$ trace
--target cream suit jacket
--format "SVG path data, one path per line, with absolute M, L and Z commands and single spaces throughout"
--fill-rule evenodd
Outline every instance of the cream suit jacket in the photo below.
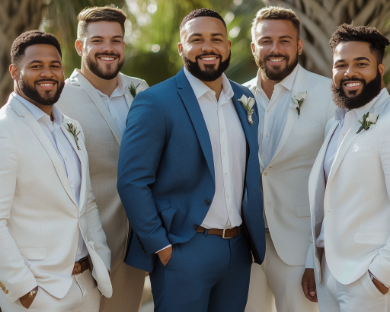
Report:
M 106 238 L 102 228 L 89 177 L 88 158 L 84 142 L 84 135 L 79 124 L 65 115 L 61 128 L 79 157 L 82 170 L 82 179 L 79 206 L 74 196 L 68 181 L 66 172 L 61 160 L 51 142 L 37 121 L 26 107 L 11 95 L 8 102 L 0 111 L 0 281 L 3 285 L 2 289 L 10 301 L 14 302 L 38 285 L 54 297 L 61 299 L 66 295 L 72 283 L 72 273 L 75 261 L 79 233 L 80 229 L 93 265 L 93 275 L 102 294 L 108 298 L 113 294 L 108 269 L 110 269 L 110 251 L 106 243 Z M 80 131 L 78 143 L 80 150 L 76 146 L 74 137 L 66 128 L 66 123 L 72 123 Z
M 288 113 L 284 130 L 275 153 L 265 169 L 262 163 L 261 157 L 259 157 L 262 174 L 262 180 L 265 215 L 275 248 L 280 258 L 288 265 L 304 265 L 308 249 L 310 228 L 310 212 L 307 185 L 310 172 L 315 159 L 322 144 L 327 121 L 334 115 L 334 105 L 331 99 L 330 85 L 331 79 L 309 72 L 299 65 L 292 91 L 292 97 L 300 92 L 307 91 L 307 97 L 301 107 L 301 113 L 299 117 L 297 110 L 291 107 L 286 107 Z M 245 86 L 255 85 L 258 79 L 253 79 Z
M 120 200 L 117 190 L 117 170 L 120 144 L 122 137 L 113 118 L 96 90 L 86 78 L 75 69 L 70 78 L 66 80 L 65 88 L 57 105 L 65 114 L 78 120 L 82 126 L 86 137 L 86 145 L 89 156 L 90 173 L 93 191 L 95 195 L 103 227 L 107 237 L 107 243 L 111 250 L 111 255 L 112 271 L 123 262 L 127 246 L 127 242 L 129 230 L 129 225 L 126 213 Z M 138 90 L 146 89 L 148 86 L 144 80 L 127 76 L 120 73 L 129 88 L 132 82 L 136 87 L 139 84 Z M 126 88 L 125 98 L 129 108 L 133 100 L 133 98 L 128 88 Z
M 311 230 L 312 240 L 308 254 L 308 258 L 314 258 L 314 264 L 319 278 L 321 281 L 320 256 L 315 245 L 316 238 L 320 235 L 322 221 L 325 214 L 324 234 L 326 261 L 333 276 L 342 284 L 350 284 L 362 276 L 368 269 L 379 279 L 384 283 L 390 284 L 390 97 L 386 89 L 380 95 L 369 110 L 370 114 L 376 112 L 380 115 L 378 121 L 368 129 L 357 133 L 361 125 L 357 119 L 342 141 L 335 156 L 328 178 L 326 188 L 323 166 L 327 146 L 338 124 L 334 119 L 330 120 L 327 135 L 313 167 L 309 181 L 309 191 L 311 214 Z M 363 107 L 358 109 L 361 115 L 367 112 Z

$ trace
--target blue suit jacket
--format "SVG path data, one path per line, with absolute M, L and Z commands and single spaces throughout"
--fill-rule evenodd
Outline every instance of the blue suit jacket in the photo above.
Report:
M 129 220 L 132 230 L 125 262 L 130 265 L 149 272 L 153 271 L 157 251 L 168 245 L 187 242 L 194 236 L 207 213 L 215 193 L 214 168 L 211 143 L 199 103 L 182 69 L 177 75 L 138 94 L 134 100 L 127 118 L 127 126 L 123 136 L 120 151 L 118 171 L 118 190 Z M 242 218 L 255 261 L 260 264 L 265 256 L 265 235 L 263 215 L 263 201 L 261 191 L 261 178 L 258 157 L 258 149 L 257 132 L 258 118 L 256 104 L 252 124 L 248 124 L 246 111 L 238 100 L 244 94 L 248 97 L 253 95 L 247 88 L 230 81 L 234 94 L 233 101 L 241 121 L 247 142 L 247 159 L 245 187 L 242 205 Z

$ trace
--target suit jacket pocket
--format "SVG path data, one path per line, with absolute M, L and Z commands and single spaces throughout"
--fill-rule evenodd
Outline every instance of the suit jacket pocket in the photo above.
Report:
M 19 252 L 20 252 L 22 256 L 28 260 L 44 260 L 46 257 L 46 248 L 19 248 Z
M 354 236 L 354 239 L 355 243 L 366 244 L 371 244 L 385 245 L 390 236 L 390 232 L 386 231 L 381 231 L 383 232 L 356 232 Z
M 297 217 L 310 217 L 311 213 L 310 212 L 310 207 L 308 206 L 299 206 L 297 207 L 296 208 L 296 213 Z

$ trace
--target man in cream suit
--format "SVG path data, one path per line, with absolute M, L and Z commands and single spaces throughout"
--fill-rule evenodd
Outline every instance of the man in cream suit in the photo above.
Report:
M 333 54 L 333 97 L 337 107 L 334 117 L 328 124 L 326 137 L 312 170 L 309 180 L 309 192 L 312 228 L 311 233 L 312 241 L 307 258 L 314 258 L 319 306 L 322 312 L 374 312 L 390 311 L 390 295 L 388 289 L 390 282 L 390 136 L 390 97 L 383 81 L 384 66 L 382 62 L 385 48 L 390 42 L 374 28 L 362 26 L 358 27 L 343 24 L 337 28 L 330 41 Z
M 303 43 L 299 36 L 300 21 L 292 10 L 279 7 L 266 7 L 259 11 L 254 20 L 252 30 L 252 52 L 259 69 L 257 76 L 245 84 L 255 96 L 259 111 L 259 157 L 262 176 L 266 230 L 266 256 L 262 266 L 252 264 L 251 281 L 246 312 L 275 311 L 275 303 L 278 312 L 303 312 L 318 311 L 315 294 L 305 299 L 301 286 L 302 275 L 304 271 L 309 240 L 310 224 L 310 215 L 307 185 L 308 177 L 316 156 L 322 144 L 326 124 L 333 114 L 334 108 L 331 100 L 330 79 L 308 72 L 298 64 L 298 56 L 302 53 Z M 312 282 L 314 285 L 314 275 L 312 271 Z
M 64 78 L 60 45 L 54 36 L 38 31 L 32 31 L 21 34 L 14 42 L 11 49 L 11 75 L 14 80 L 14 91 L 10 96 L 8 102 L 0 111 L 0 282 L 1 286 L 0 303 L 3 312 L 32 311 L 46 312 L 59 311 L 99 311 L 101 293 L 108 298 L 113 294 L 109 276 L 110 262 L 110 254 L 92 191 L 89 175 L 88 158 L 84 142 L 84 135 L 79 124 L 61 113 L 54 103 L 58 100 L 64 85 Z M 91 273 L 89 260 L 94 267 Z
M 109 7 L 94 7 L 82 11 L 78 16 L 78 38 L 76 42 L 76 50 L 82 58 L 81 70 L 75 69 L 71 76 L 66 82 L 64 90 L 58 104 L 64 113 L 80 122 L 85 133 L 86 139 L 86 145 L 90 159 L 90 170 L 92 185 L 101 217 L 104 230 L 107 236 L 107 243 L 111 250 L 111 277 L 114 291 L 112 299 L 102 298 L 101 311 L 111 312 L 132 311 L 138 311 L 140 306 L 145 278 L 145 272 L 131 267 L 124 263 L 129 230 L 129 226 L 127 218 L 116 188 L 117 178 L 117 166 L 122 135 L 126 125 L 126 117 L 135 94 L 149 86 L 141 79 L 125 76 L 119 72 L 124 62 L 125 45 L 123 40 L 126 15 L 122 10 Z

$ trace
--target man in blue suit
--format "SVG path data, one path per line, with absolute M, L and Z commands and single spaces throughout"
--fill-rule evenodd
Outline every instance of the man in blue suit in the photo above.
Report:
M 258 117 L 255 103 L 251 93 L 247 88 L 228 80 L 223 73 L 229 66 L 231 42 L 227 38 L 226 24 L 219 14 L 209 9 L 200 9 L 192 12 L 183 19 L 180 28 L 181 41 L 178 45 L 179 53 L 183 57 L 184 68 L 175 76 L 138 94 L 133 102 L 129 113 L 120 151 L 118 174 L 118 190 L 133 230 L 126 261 L 130 265 L 150 272 L 155 311 L 164 312 L 244 312 L 247 299 L 252 259 L 260 265 L 265 255 L 265 244 L 257 134 Z

